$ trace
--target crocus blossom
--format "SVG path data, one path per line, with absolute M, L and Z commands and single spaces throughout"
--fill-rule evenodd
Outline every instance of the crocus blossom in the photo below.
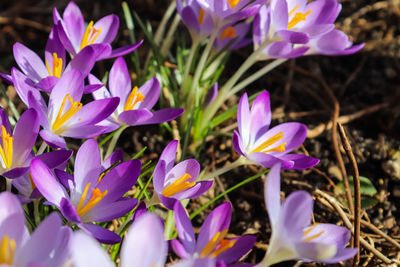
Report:
M 180 0 L 176 0 L 177 11 L 181 18 L 183 23 L 188 27 L 190 33 L 193 39 L 198 38 L 205 38 L 209 36 L 213 32 L 214 28 L 214 23 L 212 17 L 203 9 L 199 5 L 196 0 L 188 0 L 184 1 L 184 3 Z
M 78 6 L 72 1 L 71 1 L 64 10 L 62 18 L 56 8 L 54 8 L 53 13 L 54 24 L 55 24 L 60 41 L 68 52 L 70 52 L 73 57 L 86 47 L 90 46 L 94 49 L 96 61 L 97 60 L 116 57 L 128 54 L 140 46 L 141 42 L 112 50 L 110 43 L 114 40 L 117 34 L 119 26 L 119 17 L 113 14 L 104 17 L 95 23 L 91 20 L 85 28 L 85 22 L 82 14 Z
M 161 201 L 167 208 L 172 210 L 175 202 L 178 200 L 191 199 L 198 197 L 208 190 L 212 185 L 213 181 L 196 181 L 200 171 L 200 164 L 194 159 L 188 159 L 181 162 L 174 166 L 178 142 L 179 141 L 175 140 L 170 142 L 163 151 L 153 173 L 153 180 L 155 192 Z
M 247 235 L 231 239 L 226 239 L 225 236 L 228 232 L 231 219 L 232 208 L 230 203 L 223 203 L 212 211 L 207 217 L 201 228 L 196 240 L 192 224 L 185 210 L 180 202 L 175 202 L 174 209 L 176 227 L 179 238 L 179 242 L 177 239 L 171 240 L 172 247 L 175 253 L 182 258 L 187 259 L 207 259 L 210 263 L 227 264 L 231 264 L 238 260 L 252 248 L 256 240 L 255 236 Z
M 90 222 L 105 222 L 122 216 L 134 208 L 138 200 L 122 196 L 136 183 L 141 169 L 141 164 L 139 160 L 132 160 L 124 162 L 105 172 L 102 172 L 103 168 L 101 162 L 101 157 L 97 142 L 92 139 L 88 139 L 79 149 L 75 159 L 74 174 L 73 179 L 67 179 L 70 194 L 68 194 L 64 187 L 45 164 L 39 159 L 34 159 L 31 164 L 31 172 L 33 181 L 40 192 L 47 200 L 51 204 L 55 206 L 59 209 L 66 219 L 77 224 L 81 228 L 92 234 L 95 238 L 104 243 L 115 243 L 121 240 L 119 236 L 112 232 L 95 224 L 90 224 Z
M 69 251 L 64 247 L 68 247 L 69 239 L 72 233 L 71 229 L 62 226 L 61 220 L 57 214 L 53 213 L 46 218 L 35 230 L 30 237 L 28 230 L 25 225 L 25 219 L 24 212 L 17 198 L 12 194 L 8 192 L 2 192 L 0 196 L 0 266 L 60 266 L 65 261 Z
M 45 62 L 32 50 L 20 43 L 15 43 L 13 47 L 14 57 L 19 67 L 22 71 L 32 82 L 34 86 L 50 94 L 50 92 L 64 72 L 67 72 L 72 69 L 76 69 L 80 71 L 85 78 L 87 76 L 93 67 L 96 59 L 95 56 L 95 51 L 90 47 L 86 47 L 79 52 L 67 65 L 66 63 L 65 50 L 58 38 L 56 30 L 53 27 L 46 45 L 45 54 Z
M 310 225 L 312 217 L 313 203 L 312 195 L 304 191 L 297 191 L 289 195 L 285 201 L 281 204 L 280 195 L 280 162 L 277 165 L 273 166 L 267 178 L 265 185 L 265 201 L 272 229 L 272 233 L 267 253 L 260 266 L 269 266 L 279 262 L 296 259 L 308 261 L 316 261 L 326 263 L 334 263 L 346 260 L 352 258 L 357 252 L 357 248 L 345 248 L 350 238 L 351 234 L 348 229 L 332 224 L 318 223 Z
M 237 117 L 239 132 L 234 131 L 233 140 L 233 145 L 237 153 L 256 163 L 268 168 L 272 167 L 275 163 L 282 162 L 282 169 L 304 169 L 312 167 L 318 164 L 319 160 L 302 154 L 287 154 L 291 151 L 297 148 L 304 142 L 307 132 L 307 127 L 303 124 L 295 122 L 284 123 L 269 129 L 271 120 L 271 115 L 269 93 L 264 90 L 255 100 L 250 110 L 246 92 L 241 98 L 239 102 Z
M 16 178 L 21 176 L 28 171 L 30 162 L 32 158 L 31 153 L 32 153 L 32 149 L 36 141 L 39 130 L 39 123 L 37 114 L 34 109 L 29 109 L 24 112 L 16 124 L 13 132 L 11 131 L 11 127 L 6 112 L 0 107 L 0 126 L 1 130 L 0 159 L 0 174 L 9 178 Z
M 123 58 L 119 57 L 114 63 L 110 71 L 108 84 L 110 89 L 103 87 L 93 93 L 93 97 L 99 101 L 106 98 L 119 97 L 120 101 L 118 106 L 112 115 L 100 124 L 109 128 L 109 131 L 115 130 L 120 126 L 124 124 L 132 126 L 138 125 L 157 124 L 173 120 L 182 114 L 184 110 L 182 109 L 168 108 L 155 111 L 152 112 L 151 110 L 157 102 L 160 94 L 160 84 L 156 78 L 152 78 L 139 88 L 135 86 L 132 90 L 131 79 L 127 66 Z M 89 82 L 92 84 L 97 84 L 102 83 L 94 76 L 89 74 Z
M 116 108 L 119 102 L 119 98 L 111 98 L 96 100 L 84 105 L 80 102 L 84 89 L 84 78 L 78 70 L 73 69 L 63 74 L 63 75 L 54 87 L 50 95 L 48 104 L 47 106 L 39 91 L 31 86 L 29 82 L 25 76 L 13 67 L 12 74 L 13 82 L 18 93 L 23 102 L 29 107 L 35 109 L 38 114 L 39 121 L 43 128 L 40 132 L 40 135 L 48 145 L 54 148 L 65 148 L 66 144 L 63 137 L 80 138 L 89 138 L 97 136 L 107 131 L 107 127 L 96 125 L 100 122 L 108 117 Z
M 167 243 L 164 239 L 164 227 L 159 217 L 151 213 L 146 213 L 136 220 L 131 226 L 123 243 L 121 253 L 121 267 L 164 267 L 168 249 Z M 81 232 L 76 232 L 72 238 L 71 245 L 72 263 L 77 267 L 95 266 L 104 267 L 114 266 L 106 252 L 97 242 L 87 235 Z
M 310 2 L 306 0 L 296 0 L 292 1 L 282 0 L 272 0 L 269 6 L 263 6 L 259 11 L 255 18 L 253 26 L 253 40 L 256 49 L 267 41 L 268 44 L 258 59 L 283 58 L 292 58 L 301 56 L 305 54 L 316 54 L 339 55 L 355 53 L 363 47 L 363 44 L 353 46 L 344 33 L 335 29 L 334 23 L 341 9 L 341 4 L 336 0 L 318 0 Z

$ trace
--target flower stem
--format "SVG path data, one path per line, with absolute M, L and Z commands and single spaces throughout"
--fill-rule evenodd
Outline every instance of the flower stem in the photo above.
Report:
M 107 158 L 113 151 L 120 136 L 125 129 L 129 127 L 128 125 L 124 124 L 117 130 L 113 136 L 111 141 L 108 147 L 106 154 L 104 158 Z
M 43 153 L 47 147 L 47 143 L 44 141 L 43 141 L 39 149 L 38 150 L 36 155 L 38 155 L 43 154 Z
M 226 97 L 228 98 L 236 93 L 259 78 L 266 74 L 281 64 L 287 61 L 289 59 L 284 58 L 282 59 L 277 59 L 268 64 L 256 72 L 251 75 L 247 78 L 232 88 Z
M 196 39 L 193 39 L 192 45 L 187 59 L 186 66 L 183 78 L 182 80 L 181 93 L 182 96 L 186 95 L 187 91 L 186 89 L 188 80 L 188 78 L 190 71 L 193 59 L 200 42 L 199 38 L 194 38 Z
M 40 199 L 36 199 L 33 201 L 34 207 L 34 221 L 37 227 L 39 225 L 41 220 L 40 218 L 40 214 L 39 209 Z
M 237 160 L 226 166 L 219 169 L 208 175 L 204 177 L 201 177 L 201 180 L 209 180 L 221 175 L 235 168 L 246 164 L 247 160 L 242 156 L 240 156 Z
M 5 178 L 6 182 L 6 191 L 11 192 L 12 188 L 12 180 L 8 178 Z
M 217 200 L 221 198 L 229 193 L 246 184 L 252 181 L 257 179 L 268 172 L 270 171 L 268 170 L 266 170 L 262 172 L 246 179 L 232 187 L 226 190 L 203 205 L 198 209 L 191 214 L 190 213 L 190 218 L 191 220 L 195 217 L 206 208 Z

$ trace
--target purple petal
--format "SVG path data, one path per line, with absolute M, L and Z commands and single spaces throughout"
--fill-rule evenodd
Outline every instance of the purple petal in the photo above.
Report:
M 81 145 L 76 155 L 74 170 L 75 173 L 74 176 L 77 192 L 81 195 L 89 182 L 94 187 L 98 180 L 101 170 L 101 157 L 99 149 L 97 142 L 93 139 L 89 139 Z
M 64 171 L 58 169 L 54 169 L 55 176 L 57 177 L 60 182 L 67 190 L 71 190 L 73 186 L 74 188 L 75 186 L 74 179 L 73 175 L 70 174 Z
M 118 117 L 118 120 L 131 126 L 140 125 L 143 123 L 147 122 L 153 115 L 149 110 L 145 109 L 140 109 L 136 110 L 130 110 L 122 112 Z
M 109 98 L 112 97 L 112 96 L 108 90 L 97 77 L 89 73 L 88 78 L 90 85 L 93 85 L 102 84 L 102 87 L 98 90 L 94 91 L 92 94 L 94 99 L 98 100 L 99 99 Z M 120 99 L 120 104 L 121 102 L 121 97 Z
M 138 218 L 147 213 L 147 208 L 145 202 L 143 202 L 143 201 L 139 203 L 138 207 L 137 207 L 133 217 L 132 220 L 133 221 L 137 220 Z
M 249 106 L 247 93 L 244 93 L 240 99 L 238 106 L 237 117 L 239 133 L 241 137 L 242 142 L 245 147 L 249 144 L 250 140 L 250 119 L 249 121 L 250 115 Z
M 337 263 L 353 258 L 357 253 L 358 249 L 356 248 L 346 248 L 338 250 L 335 256 L 327 260 L 323 260 L 323 262 L 328 264 Z
M 272 6 L 271 17 L 271 21 L 274 26 L 274 29 L 277 30 L 287 29 L 288 25 L 288 19 L 289 21 L 288 14 L 288 8 L 286 0 L 279 0 L 275 1 L 275 5 Z
M 46 44 L 45 53 L 45 59 L 48 63 L 49 66 L 53 66 L 54 52 L 57 56 L 57 57 L 62 59 L 62 70 L 64 70 L 66 58 L 65 57 L 65 49 L 61 43 L 58 37 L 57 27 L 55 26 L 54 26 L 51 31 L 49 35 L 49 37 Z
M 78 226 L 85 231 L 90 234 L 101 243 L 106 244 L 115 244 L 121 242 L 121 237 L 113 232 L 110 231 L 98 225 L 92 224 L 82 224 Z
M 132 210 L 137 204 L 137 199 L 124 198 L 121 200 L 104 205 L 100 202 L 93 208 L 83 215 L 81 218 L 83 222 L 107 222 L 121 217 Z
M 176 140 L 172 140 L 164 149 L 154 170 L 153 176 L 154 176 L 153 182 L 154 184 L 155 191 L 161 193 L 162 189 L 163 191 L 164 185 L 165 175 L 173 168 L 176 156 L 177 147 L 178 145 L 178 141 Z
M 187 6 L 185 7 L 184 7 L 180 13 L 180 15 L 182 19 L 182 21 L 185 25 L 187 27 L 192 31 L 194 30 L 195 33 L 198 34 L 200 33 L 200 29 L 199 20 L 197 15 L 192 8 L 193 7 Z
M 263 91 L 260 95 L 256 97 L 251 108 L 250 115 L 250 136 L 251 142 L 255 142 L 258 138 L 268 131 L 270 124 L 271 120 L 270 99 L 268 91 Z
M 71 255 L 73 266 L 78 267 L 96 266 L 101 267 L 113 267 L 114 264 L 108 255 L 106 251 L 102 248 L 98 242 L 82 232 L 75 232 L 71 241 Z
M 126 55 L 132 52 L 138 48 L 142 43 L 144 41 L 141 41 L 137 43 L 132 45 L 128 45 L 123 47 L 112 50 L 113 51 L 108 52 L 108 54 L 105 53 L 100 55 L 100 59 L 99 57 L 98 60 L 103 59 L 113 58 Z M 111 50 L 111 46 L 110 49 Z
M 213 102 L 216 98 L 218 94 L 218 82 L 216 82 L 208 91 L 203 104 L 205 105 L 203 106 L 207 106 Z
M 9 121 L 8 116 L 6 112 L 1 106 L 0 109 L 0 126 L 4 126 L 7 132 L 7 133 L 11 133 L 11 126 Z
M 66 68 L 65 71 L 66 72 L 72 69 L 74 69 L 79 70 L 83 77 L 86 77 L 92 69 L 94 65 L 96 60 L 95 56 L 95 52 L 93 48 L 89 46 L 83 48 L 70 62 Z
M 192 224 L 185 209 L 183 208 L 182 204 L 178 201 L 177 201 L 174 206 L 174 212 L 176 227 L 178 234 L 179 238 L 185 249 L 185 252 L 192 254 L 194 253 L 195 247 L 196 242 Z
M 147 213 L 134 222 L 128 231 L 128 233 L 124 241 L 124 245 L 121 251 L 121 259 L 122 267 L 135 266 L 164 266 L 167 254 L 167 243 L 164 239 L 164 228 L 157 216 L 151 213 Z
M 83 16 L 78 6 L 72 1 L 71 1 L 65 9 L 63 15 L 63 21 L 68 31 L 69 36 L 72 43 L 75 48 L 75 50 L 80 47 L 81 40 L 84 34 L 85 29 Z
M 33 82 L 29 79 L 17 69 L 16 68 L 12 68 L 11 73 L 13 83 L 19 96 L 26 106 L 27 105 L 29 108 L 28 95 L 30 91 L 35 97 L 38 101 L 42 98 L 39 91 L 34 87 Z
M 236 242 L 233 247 L 222 253 L 215 258 L 218 260 L 222 260 L 224 263 L 229 264 L 234 262 L 238 260 L 252 249 L 256 240 L 256 236 L 248 235 L 247 235 L 239 237 L 236 241 Z
M 313 200 L 310 194 L 304 191 L 297 191 L 292 193 L 287 197 L 286 201 L 282 204 L 280 213 L 279 224 L 280 229 L 285 229 L 287 236 L 290 236 L 294 240 L 299 240 L 303 237 L 303 232 L 302 230 L 310 224 L 312 215 L 313 207 Z
M 39 125 L 37 113 L 34 109 L 29 109 L 23 113 L 21 117 L 18 121 L 15 127 L 13 135 L 14 139 L 13 146 L 13 158 L 12 162 L 14 166 L 23 166 L 26 164 L 26 160 L 30 154 L 37 138 L 39 130 Z
M 120 56 L 114 63 L 110 71 L 109 78 L 109 88 L 112 96 L 120 97 L 121 105 L 125 105 L 125 103 L 131 90 L 131 78 L 125 60 Z
M 300 258 L 307 260 L 316 261 L 324 261 L 329 259 L 333 257 L 336 253 L 336 249 L 335 245 L 331 244 L 327 244 L 311 242 L 301 242 L 294 245 Z
M 41 130 L 39 133 L 43 140 L 52 148 L 64 148 L 66 147 L 66 143 L 63 137 L 54 134 L 50 131 L 46 130 Z
M 23 210 L 19 201 L 16 196 L 9 192 L 2 192 L 0 195 L 0 203 L 3 203 L 0 207 L 0 236 L 8 235 L 8 237 L 15 240 L 16 245 L 20 245 L 28 233 L 25 225 L 25 219 Z
M 61 20 L 60 20 L 56 23 L 55 24 L 56 32 L 58 33 L 58 37 L 60 41 L 67 51 L 71 53 L 72 56 L 77 55 L 75 54 L 79 51 L 80 45 L 81 44 L 77 44 L 75 48 L 75 46 L 72 42 L 72 38 L 76 38 L 77 37 L 73 37 L 71 38 L 66 27 L 64 22 Z M 57 10 L 55 9 L 54 9 L 55 11 Z
M 59 78 L 54 76 L 49 76 L 45 78 L 40 80 L 36 85 L 36 87 L 43 91 L 47 93 L 51 93 L 52 90 L 59 80 Z
M 189 174 L 191 178 L 190 178 L 186 181 L 191 182 L 197 181 L 196 180 L 200 172 L 200 164 L 194 159 L 188 159 L 179 163 L 170 170 L 167 174 L 167 176 L 164 181 L 164 188 L 168 186 L 186 174 Z
M 62 149 L 62 150 L 53 151 L 46 153 L 41 154 L 35 157 L 38 158 L 43 162 L 51 169 L 58 167 L 63 164 L 65 164 L 72 155 L 72 151 Z
M 282 160 L 289 161 L 293 162 L 294 165 L 289 169 L 301 170 L 311 168 L 318 164 L 320 160 L 315 158 L 310 157 L 305 155 L 299 154 L 287 154 L 280 157 Z
M 24 175 L 29 169 L 29 167 L 17 167 L 3 173 L 2 175 L 8 178 L 13 179 L 18 178 Z
M 196 252 L 200 253 L 208 243 L 215 235 L 217 233 L 229 228 L 231 217 L 232 209 L 231 204 L 228 202 L 220 205 L 211 212 L 207 217 L 200 230 L 196 246 Z
M 306 33 L 297 32 L 286 30 L 281 30 L 276 33 L 276 34 L 280 36 L 283 40 L 285 42 L 287 42 L 293 44 L 306 44 L 309 42 L 309 38 Z
M 78 139 L 82 139 L 93 138 L 98 136 L 101 134 L 112 131 L 111 127 L 106 126 L 90 125 L 80 125 L 78 124 L 65 130 L 62 134 L 64 136 Z
M 40 81 L 43 78 L 47 77 L 49 74 L 41 58 L 35 53 L 31 50 L 25 46 L 19 43 L 15 43 L 13 47 L 14 58 L 18 65 L 25 74 L 31 79 L 36 82 Z
M 175 119 L 179 116 L 183 114 L 184 110 L 185 109 L 166 108 L 167 109 L 158 110 L 153 112 L 152 114 L 153 116 L 146 120 L 138 122 L 135 125 L 157 124 L 170 121 Z
M 241 155 L 246 156 L 246 153 L 245 155 L 244 150 L 240 135 L 238 133 L 235 129 L 234 131 L 232 141 L 233 146 L 236 152 Z
M 248 158 L 263 166 L 267 168 L 272 168 L 275 164 L 280 163 L 282 164 L 282 169 L 288 169 L 292 168 L 294 163 L 291 161 L 284 161 L 279 158 L 273 155 L 257 152 L 255 152 L 248 155 Z
M 174 252 L 176 254 L 181 258 L 185 259 L 190 257 L 190 255 L 186 250 L 184 246 L 183 246 L 181 242 L 180 243 L 177 239 L 173 239 L 171 240 L 170 240 L 169 244 Z
M 279 219 L 280 212 L 281 206 L 280 191 L 280 173 L 281 165 L 278 163 L 272 167 L 267 177 L 265 184 L 264 192 L 265 196 L 264 197 L 267 210 L 270 222 L 273 227 L 278 223 Z
M 138 108 L 151 110 L 156 103 L 157 103 L 160 93 L 160 84 L 157 78 L 153 78 L 149 80 L 146 83 L 140 87 L 140 91 L 145 97 L 144 101 L 141 103 L 139 103 Z
M 87 94 L 96 92 L 97 91 L 101 88 L 105 86 L 102 84 L 92 84 L 90 85 L 86 85 L 84 88 L 83 94 Z
M 130 190 L 137 180 L 141 170 L 141 164 L 139 160 L 135 159 L 120 164 L 114 168 L 109 171 L 101 180 L 98 184 L 97 188 L 99 188 L 101 192 L 108 190 L 107 194 L 102 200 L 103 203 L 107 203 L 115 201 L 122 197 L 128 190 Z
M 89 46 L 93 49 L 94 49 L 95 55 L 95 57 L 97 61 L 102 59 L 111 58 L 110 56 L 112 52 L 112 48 L 110 44 L 106 43 L 96 43 Z
M 0 72 L 0 76 L 4 81 L 4 82 L 8 84 L 13 85 L 12 76 L 7 74 L 1 73 Z
M 63 198 L 69 198 L 65 190 L 58 182 L 48 167 L 39 159 L 33 159 L 31 163 L 31 173 L 34 183 L 38 189 L 41 193 L 48 201 L 56 206 L 59 206 Z
M 39 124 L 43 126 L 45 129 L 49 128 L 49 124 L 47 118 L 47 109 L 48 111 L 46 104 L 38 91 L 29 91 L 28 94 L 28 99 L 29 107 L 35 110 L 38 116 Z
M 112 165 L 117 163 L 118 162 L 123 162 L 123 150 L 121 149 L 117 149 L 108 156 L 103 162 L 102 167 L 102 171 L 103 171 L 111 167 Z
M 111 43 L 115 38 L 118 31 L 119 25 L 119 19 L 117 15 L 111 14 L 112 15 L 105 16 L 95 23 L 93 27 L 96 29 L 100 29 L 101 27 L 101 32 L 98 37 L 95 41 L 95 43 Z

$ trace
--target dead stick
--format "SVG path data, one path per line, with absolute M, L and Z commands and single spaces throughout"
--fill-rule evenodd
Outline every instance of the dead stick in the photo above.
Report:
M 354 230 L 352 224 L 346 214 L 342 209 L 336 200 L 336 199 L 322 191 L 318 189 L 315 192 L 319 195 L 326 199 L 330 205 L 334 208 L 342 219 L 346 227 L 354 234 Z M 391 264 L 393 260 L 391 260 L 384 255 L 379 251 L 370 245 L 367 241 L 360 237 L 360 241 L 361 245 L 367 249 L 386 264 Z
M 350 145 L 347 139 L 347 137 L 342 125 L 339 123 L 337 124 L 342 142 L 344 148 L 351 164 L 353 172 L 354 199 L 355 203 L 354 216 L 355 216 L 354 223 L 354 247 L 359 247 L 360 230 L 361 224 L 360 220 L 361 202 L 360 184 L 358 166 Z M 354 266 L 358 266 L 359 260 L 360 255 L 358 250 L 354 263 Z

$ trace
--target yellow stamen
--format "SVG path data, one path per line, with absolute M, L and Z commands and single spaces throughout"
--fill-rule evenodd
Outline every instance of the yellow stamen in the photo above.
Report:
M 102 30 L 102 27 L 99 28 L 101 29 L 97 29 L 93 28 L 93 20 L 92 22 L 91 20 L 86 29 L 83 37 L 81 43 L 80 49 L 82 49 L 88 45 L 90 45 L 94 43 L 94 42 L 98 37 Z
M 305 242 L 309 242 L 320 236 L 326 232 L 323 230 L 318 233 L 311 236 L 307 237 L 316 227 L 319 224 L 317 223 L 316 223 L 314 224 L 305 231 L 304 230 L 303 236 L 303 240 L 301 241 Z
M 219 39 L 228 38 L 234 38 L 235 36 L 235 31 L 234 27 L 230 26 L 228 27 L 222 31 L 221 35 L 220 35 Z
M 191 182 L 187 182 L 187 180 L 191 178 L 191 175 L 187 173 L 184 174 L 184 175 L 175 181 L 163 190 L 162 193 L 165 197 L 169 197 L 174 195 L 177 193 L 192 187 L 197 183 L 195 181 Z
M 219 232 L 217 232 L 207 244 L 202 251 L 200 255 L 201 259 L 202 258 L 209 256 L 217 247 L 217 246 L 221 244 L 221 242 L 228 231 L 228 229 L 224 229 L 223 231 Z
M 142 101 L 146 98 L 145 97 L 139 90 L 137 86 L 135 86 L 129 95 L 126 102 L 124 107 L 124 111 L 133 110 L 135 106 L 138 102 L 144 102 Z
M 1 133 L 2 147 L 0 144 L 0 154 L 2 158 L 5 168 L 10 168 L 12 164 L 13 152 L 13 137 L 10 137 L 10 134 L 8 134 L 4 126 L 2 124 L 1 129 Z
M 288 29 L 290 29 L 297 25 L 299 22 L 304 21 L 305 21 L 307 16 L 312 12 L 312 9 L 311 9 L 305 13 L 299 12 L 295 13 L 293 18 L 292 19 L 288 24 Z M 299 5 L 297 5 L 293 10 L 289 12 L 289 16 L 290 16 L 298 9 Z
M 231 240 L 223 239 L 220 243 L 219 247 L 212 252 L 211 257 L 214 258 L 221 254 L 222 253 L 226 251 L 234 246 L 237 240 Z
M 198 20 L 199 24 L 202 24 L 204 22 L 205 10 L 203 9 L 200 10 L 199 19 Z
M 228 2 L 231 8 L 233 8 L 238 4 L 240 0 L 228 0 Z
M 106 190 L 102 193 L 98 188 L 94 189 L 92 187 L 92 196 L 88 202 L 84 205 L 90 184 L 91 183 L 88 183 L 85 188 L 78 205 L 77 210 L 78 215 L 81 216 L 83 215 L 91 209 L 105 197 L 108 192 L 108 190 Z
M 14 257 L 14 255 L 16 247 L 16 243 L 14 239 L 10 238 L 9 237 L 8 235 L 4 235 L 0 245 L 0 265 L 12 265 Z
M 30 182 L 31 182 L 32 189 L 33 191 L 36 187 L 36 186 L 33 180 L 31 173 L 29 173 Z
M 264 150 L 268 147 L 275 143 L 283 138 L 283 132 L 279 132 L 265 141 L 260 145 L 258 147 L 251 151 L 251 153 L 258 152 L 266 153 L 269 152 L 274 151 L 278 151 L 280 152 L 285 151 L 285 147 L 286 143 L 280 145 L 274 148 L 270 149 L 266 151 L 262 151 Z
M 51 71 L 48 60 L 46 60 L 46 65 L 48 72 L 50 76 L 54 76 L 60 78 L 62 70 L 62 58 L 58 58 L 58 57 L 56 53 L 53 53 L 53 71 Z
M 55 120 L 52 126 L 52 130 L 57 134 L 61 134 L 63 130 L 59 128 L 66 122 L 79 111 L 82 107 L 82 103 L 78 102 L 74 102 L 72 96 L 71 98 L 69 93 L 64 98 L 59 111 Z M 63 112 L 67 99 L 71 102 L 71 106 L 63 115 Z

